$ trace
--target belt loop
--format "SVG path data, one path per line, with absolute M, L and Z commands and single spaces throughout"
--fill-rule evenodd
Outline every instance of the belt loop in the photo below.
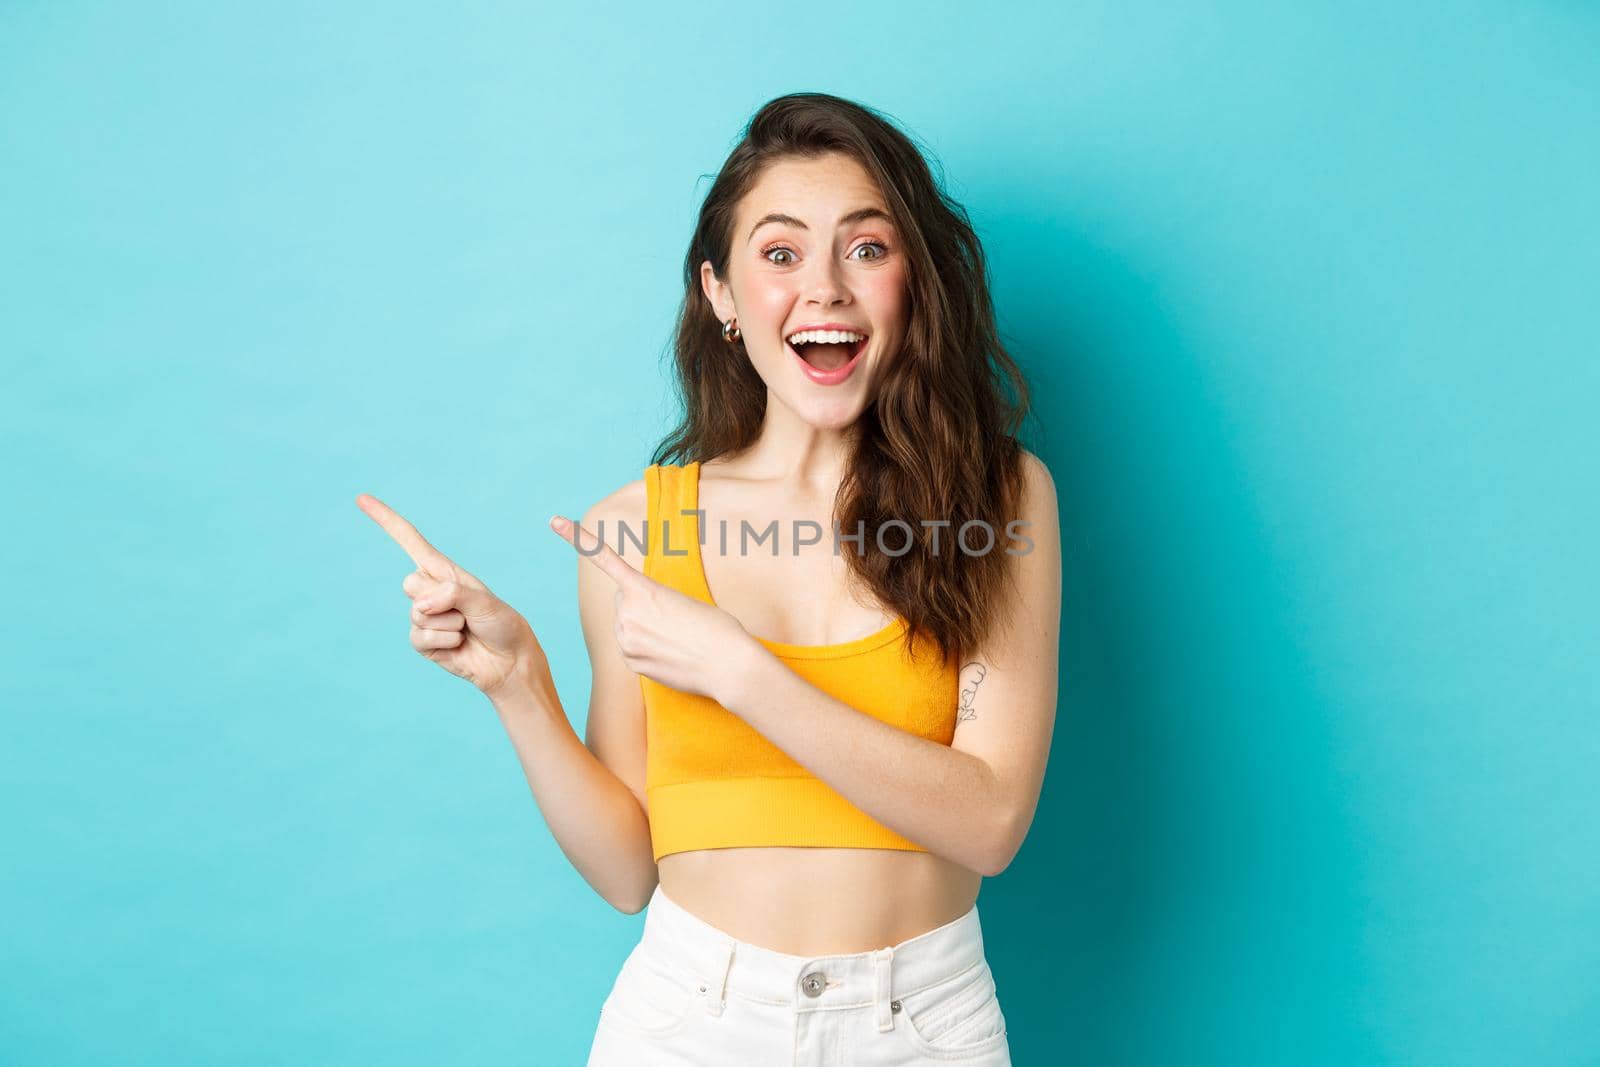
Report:
M 875 1002 L 877 1029 L 881 1032 L 889 1032 L 894 1026 L 891 1004 L 891 970 L 894 947 L 887 947 L 873 951 L 873 956 L 875 975 Z
M 722 1014 L 726 1004 L 726 992 L 728 978 L 735 952 L 735 943 L 731 940 L 726 940 L 718 949 L 716 966 L 721 975 L 713 979 L 716 987 L 709 992 L 706 1005 L 708 1014 L 718 1017 Z

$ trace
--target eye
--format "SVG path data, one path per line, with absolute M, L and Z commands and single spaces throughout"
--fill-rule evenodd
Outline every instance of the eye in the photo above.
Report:
M 778 261 L 771 258 L 772 254 L 778 252 L 784 253 L 792 258 L 794 254 L 791 250 L 783 246 L 772 246 L 762 250 L 761 254 L 771 262 L 780 266 L 790 265 L 789 261 Z
M 874 248 L 878 250 L 876 254 L 866 258 L 869 260 L 877 260 L 882 258 L 886 255 L 888 250 L 886 246 L 879 242 L 869 241 L 857 247 L 856 251 L 858 252 L 866 248 Z

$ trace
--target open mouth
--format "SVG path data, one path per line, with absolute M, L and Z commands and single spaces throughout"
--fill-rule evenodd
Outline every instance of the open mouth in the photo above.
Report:
M 867 344 L 867 337 L 853 342 L 826 342 L 812 341 L 786 342 L 786 346 L 802 361 L 812 368 L 824 374 L 835 374 L 853 363 L 863 352 Z

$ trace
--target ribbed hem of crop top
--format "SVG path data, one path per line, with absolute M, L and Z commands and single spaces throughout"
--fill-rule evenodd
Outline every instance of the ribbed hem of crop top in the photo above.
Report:
M 675 852 L 714 848 L 765 846 L 851 847 L 922 851 L 927 850 L 871 818 L 827 784 L 814 777 L 749 777 L 710 779 L 648 788 L 647 793 L 654 860 Z

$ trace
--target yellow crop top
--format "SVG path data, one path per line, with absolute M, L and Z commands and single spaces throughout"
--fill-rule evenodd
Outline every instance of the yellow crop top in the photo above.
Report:
M 746 846 L 816 846 L 927 850 L 871 818 L 739 718 L 708 697 L 686 694 L 641 675 L 647 727 L 646 795 L 654 858 L 681 851 Z M 907 622 L 900 616 L 879 632 L 847 642 L 816 647 L 756 639 L 809 683 L 856 709 L 916 735 L 948 745 L 953 738 L 959 697 L 959 667 L 952 659 L 941 660 L 932 641 L 918 641 L 916 658 L 908 656 Z M 714 606 L 702 563 L 698 487 L 700 463 L 652 465 L 645 470 L 649 524 L 643 571 L 648 577 Z M 738 525 L 729 523 L 729 543 L 737 544 Z M 857 550 L 848 541 L 842 551 Z

